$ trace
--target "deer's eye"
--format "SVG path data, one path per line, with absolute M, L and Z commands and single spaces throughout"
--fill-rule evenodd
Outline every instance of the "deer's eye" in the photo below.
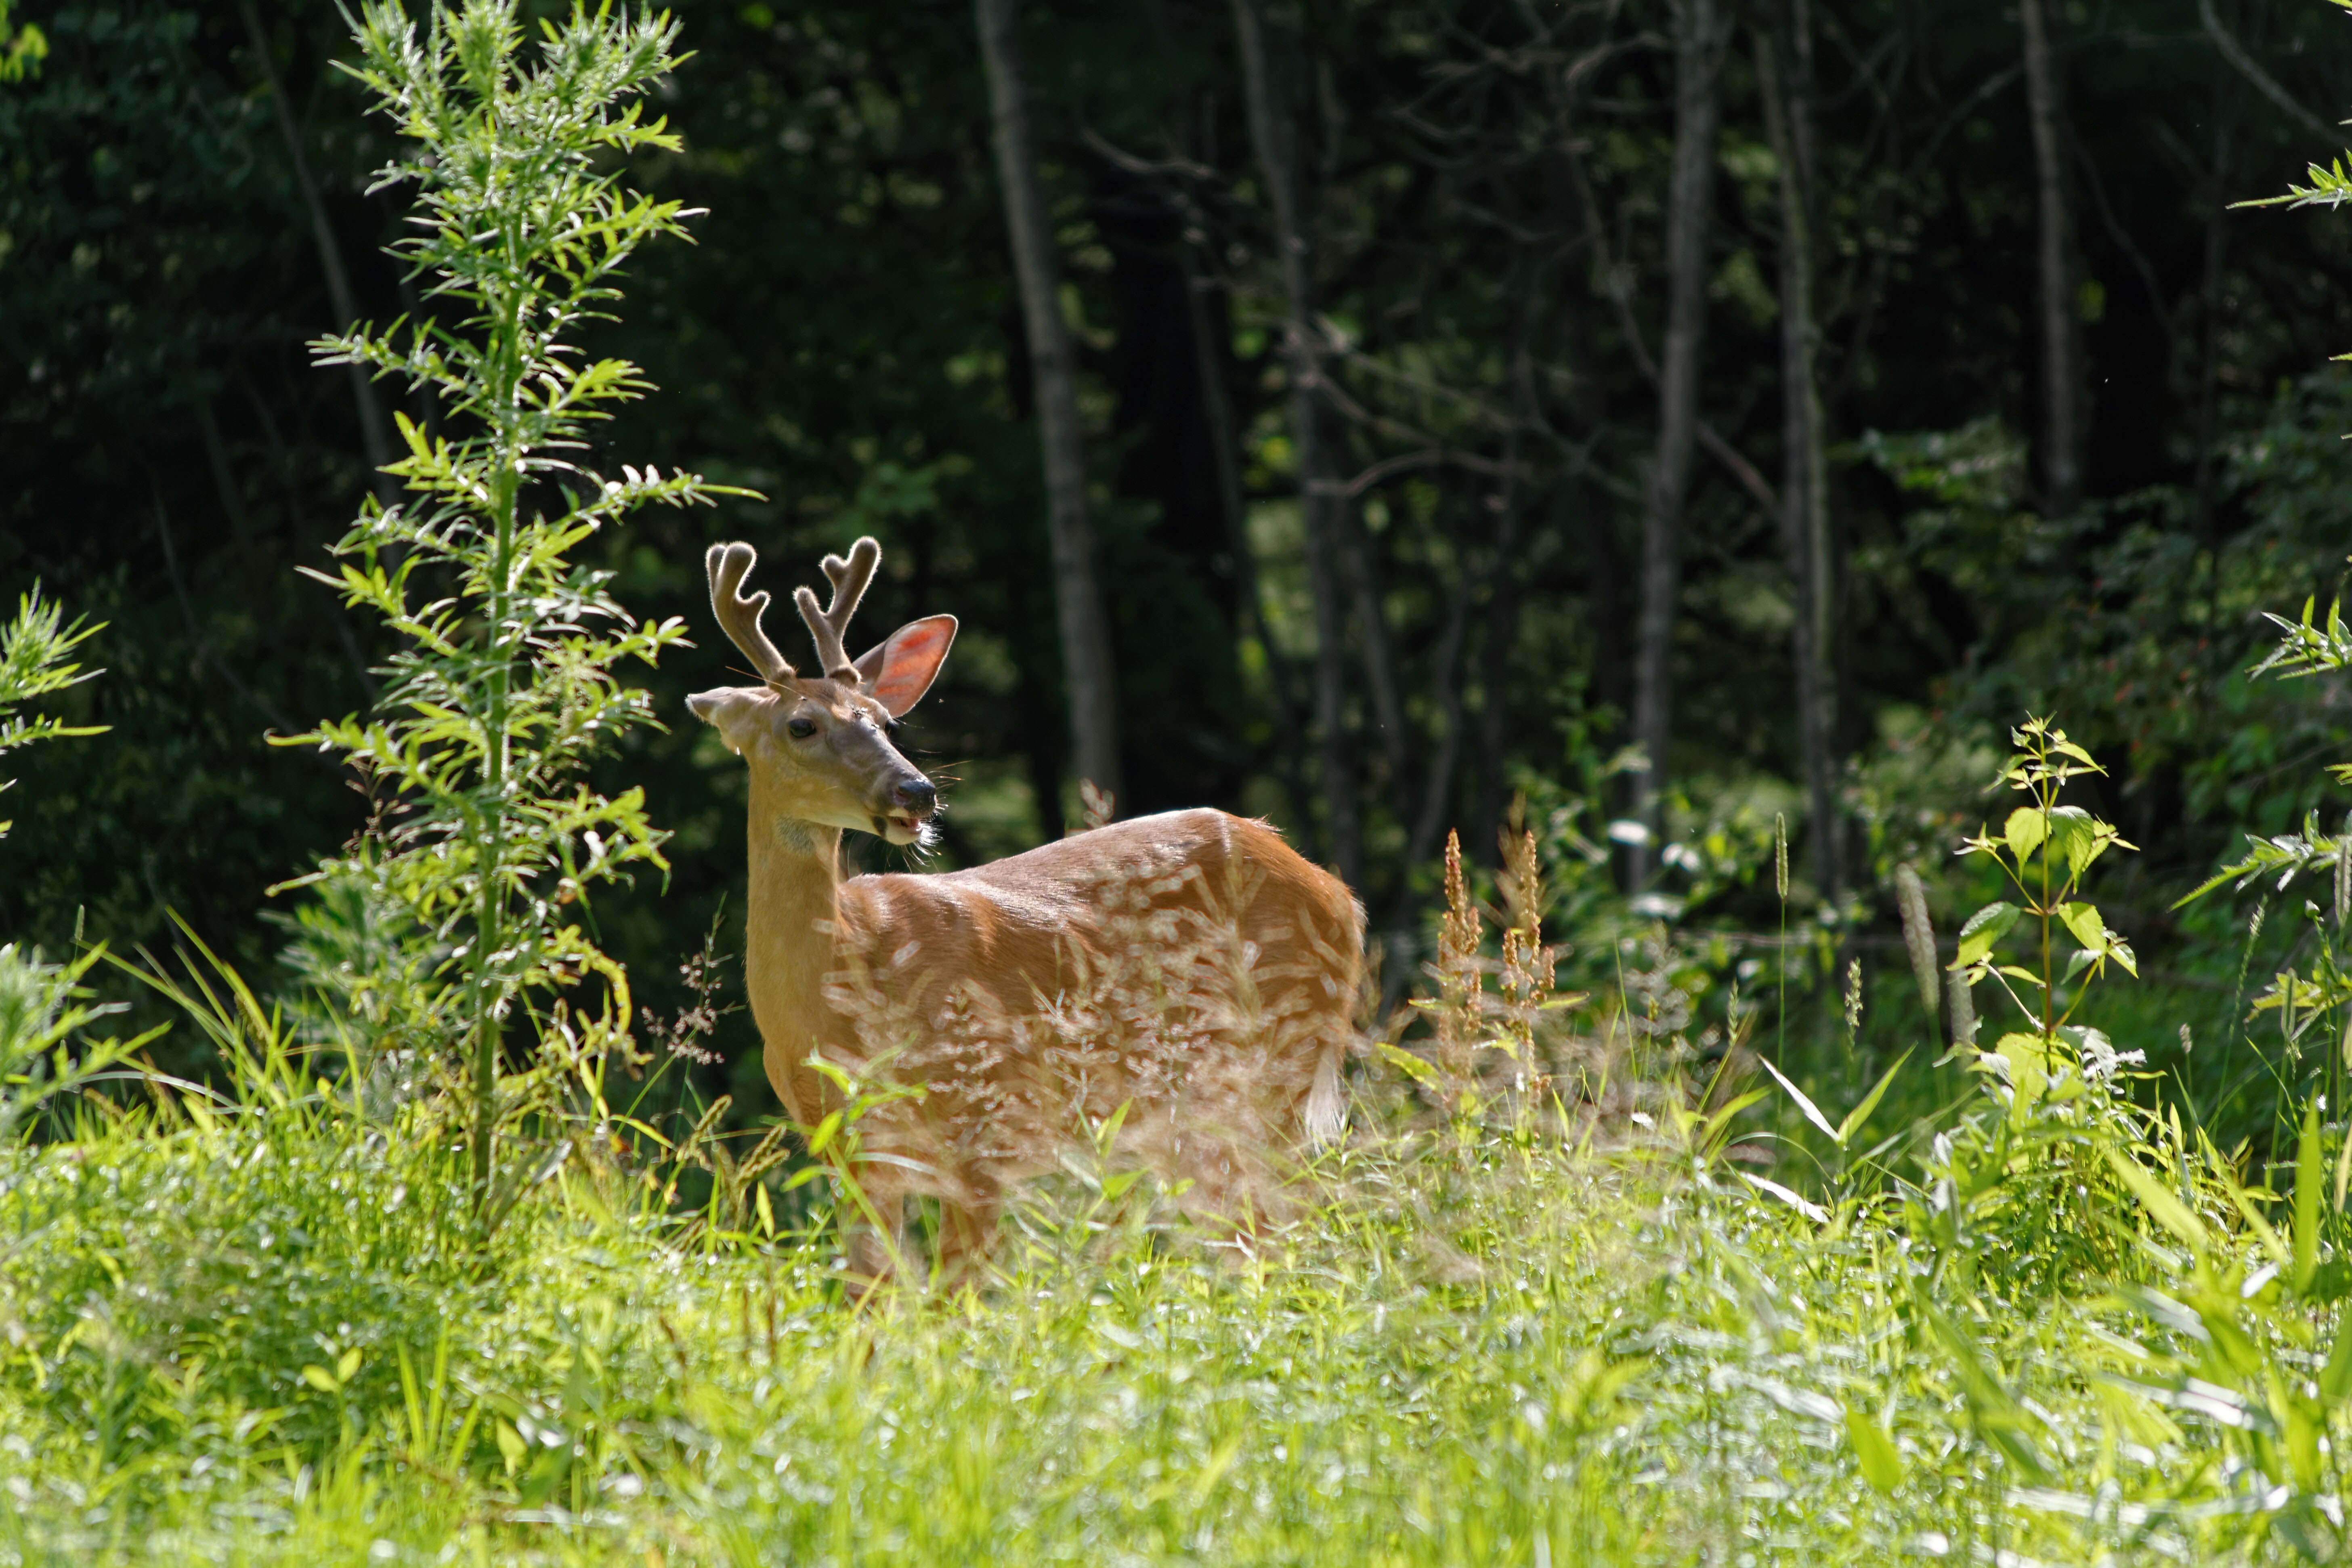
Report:
M 789 721 L 786 727 L 788 732 L 794 740 L 804 740 L 814 734 L 818 727 L 817 723 L 812 719 L 804 717 L 794 717 Z

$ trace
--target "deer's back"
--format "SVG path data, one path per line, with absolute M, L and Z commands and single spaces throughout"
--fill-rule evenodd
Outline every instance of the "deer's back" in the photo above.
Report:
M 1007 1009 L 1023 1010 L 1062 995 L 1143 952 L 1203 957 L 1209 948 L 1248 943 L 1238 958 L 1274 991 L 1308 986 L 1339 1009 L 1352 1011 L 1361 967 L 1361 912 L 1341 882 L 1297 855 L 1267 824 L 1198 808 L 1118 822 L 971 869 L 952 873 L 861 876 L 842 886 L 840 941 L 844 957 L 883 981 L 903 1005 L 920 999 L 926 1013 L 942 1003 L 957 976 L 977 978 Z

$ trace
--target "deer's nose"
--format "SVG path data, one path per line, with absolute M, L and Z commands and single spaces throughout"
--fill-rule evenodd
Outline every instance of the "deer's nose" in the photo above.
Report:
M 936 807 L 938 794 L 936 786 L 927 779 L 919 776 L 898 783 L 893 791 L 897 804 L 917 816 L 929 816 Z

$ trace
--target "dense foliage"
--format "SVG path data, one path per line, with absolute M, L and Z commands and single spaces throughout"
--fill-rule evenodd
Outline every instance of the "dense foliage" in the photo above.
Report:
M 0 1149 L 0 1300 L 11 1351 L 0 1363 L 0 1551 L 19 1561 L 957 1563 L 1164 1555 L 1309 1563 L 1806 1563 L 1843 1560 L 2338 1562 L 2352 1362 L 2340 1163 L 2331 1201 L 2315 1101 L 2277 1193 L 2173 1113 L 2154 1117 L 2125 1093 L 2131 1060 L 2061 1025 L 2051 1058 L 1985 1052 L 1985 1094 L 1889 1132 L 1884 1085 L 1836 1119 L 1786 1083 L 1787 1100 L 1827 1136 L 1810 1196 L 1749 1169 L 1766 1141 L 1730 1131 L 1749 1094 L 1717 1106 L 1686 992 L 1553 998 L 1534 912 L 1547 902 L 1532 844 L 1511 856 L 1511 915 L 1496 961 L 1461 877 L 1453 879 L 1437 1053 L 1411 1075 L 1449 1082 L 1433 1117 L 1397 1077 L 1360 1089 L 1355 1137 L 1299 1179 L 1296 1219 L 1244 1237 L 1190 1224 L 1162 1189 L 1079 1142 L 1057 1176 L 1025 1189 L 984 1289 L 845 1294 L 831 1226 L 785 1228 L 739 1187 L 681 1205 L 680 1178 L 733 1159 L 707 1126 L 651 1159 L 588 1142 L 486 1238 L 478 1227 L 462 1097 L 382 1105 L 322 1090 L 298 1045 L 222 972 L 179 997 L 233 1065 L 221 1088 L 89 1109 L 65 1142 Z M 2025 731 L 2010 852 L 2031 887 L 2053 843 L 2067 866 L 2113 830 L 2046 806 L 2037 773 L 2066 767 L 2063 738 Z
M 1920 846 L 1916 822 L 1974 811 L 1959 759 L 2026 711 L 2050 711 L 2110 768 L 2101 799 L 2146 857 L 2115 918 L 2159 961 L 2196 937 L 2161 911 L 2251 825 L 2284 832 L 2319 798 L 2308 766 L 2338 731 L 2330 696 L 2244 681 L 2261 612 L 2327 593 L 2340 567 L 2335 450 L 2348 396 L 2311 347 L 2351 339 L 2336 219 L 2227 208 L 2329 155 L 2352 53 L 2343 16 L 2290 0 L 2072 8 L 2057 17 L 2084 360 L 2086 500 L 2061 516 L 2039 507 L 2030 139 L 2015 23 L 1996 9 L 1815 0 L 1820 363 L 1835 559 L 1835 745 L 1864 916 L 1893 912 L 1879 879 Z M 223 951 L 268 961 L 262 891 L 344 842 L 367 809 L 332 767 L 261 743 L 367 703 L 390 650 L 292 568 L 316 564 L 395 443 L 392 415 L 436 429 L 431 395 L 312 372 L 303 344 L 351 321 L 442 312 L 379 248 L 404 228 L 404 188 L 371 186 L 392 131 L 365 118 L 333 8 L 141 3 L 29 11 L 48 52 L 1 93 L 0 595 L 42 582 L 108 631 L 109 679 L 62 710 L 116 727 L 108 743 L 37 756 L 24 792 L 48 817 L 7 847 L 0 931 L 158 942 L 175 910 Z M 1566 776 L 1615 815 L 1622 776 L 1586 784 L 1630 738 L 1636 576 L 1665 282 L 1662 193 L 1675 117 L 1664 8 L 1470 4 L 1269 11 L 1307 184 L 1346 488 L 1345 743 L 1365 825 L 1365 895 L 1405 979 L 1445 826 L 1482 856 L 1518 785 Z M 593 546 L 615 599 L 649 624 L 698 612 L 701 547 L 738 535 L 790 560 L 876 531 L 892 563 L 877 619 L 950 609 L 967 628 L 918 742 L 953 779 L 947 852 L 970 861 L 1055 834 L 1073 816 L 1024 353 L 965 7 L 688 4 L 675 8 L 688 58 L 657 95 L 681 146 L 633 160 L 642 188 L 693 209 L 696 243 L 636 258 L 630 315 L 596 341 L 666 389 L 596 433 L 589 461 L 700 472 L 767 498 L 642 521 Z M 1135 810 L 1203 801 L 1268 813 L 1324 853 L 1308 684 L 1313 661 L 1279 327 L 1285 310 L 1226 5 L 1026 9 L 1032 97 L 1078 339 Z M 1724 58 L 1698 454 L 1673 651 L 1679 835 L 1769 821 L 1801 774 L 1789 637 L 1794 593 L 1769 505 L 1783 468 L 1777 329 L 1782 220 L 1758 54 L 1776 12 L 1742 13 Z M 601 910 L 602 930 L 658 1001 L 735 874 L 736 787 L 705 740 L 687 730 L 634 737 L 600 778 L 646 789 L 677 870 Z M 721 676 L 721 648 L 648 677 L 656 711 Z M 1731 882 L 1713 917 L 1763 920 Z M 1670 865 L 1661 892 L 1703 891 Z

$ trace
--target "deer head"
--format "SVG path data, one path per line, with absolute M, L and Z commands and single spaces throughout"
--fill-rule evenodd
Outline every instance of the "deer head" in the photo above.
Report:
M 830 605 L 822 608 L 809 587 L 797 588 L 793 598 L 814 639 L 821 675 L 803 678 L 769 640 L 760 623 L 771 595 L 764 590 L 746 597 L 740 590 L 758 557 L 750 543 L 714 545 L 706 556 L 713 609 L 719 625 L 751 663 L 762 685 L 716 689 L 688 697 L 689 710 L 719 730 L 727 746 L 747 760 L 768 799 L 785 817 L 820 826 L 869 831 L 898 846 L 926 842 L 938 805 L 937 787 L 897 750 L 893 738 L 900 719 L 927 693 L 950 649 L 959 623 L 942 614 L 909 622 L 854 662 L 845 654 L 844 633 L 879 563 L 879 543 L 866 536 L 856 541 L 846 559 L 828 554 L 821 564 L 834 589 Z

